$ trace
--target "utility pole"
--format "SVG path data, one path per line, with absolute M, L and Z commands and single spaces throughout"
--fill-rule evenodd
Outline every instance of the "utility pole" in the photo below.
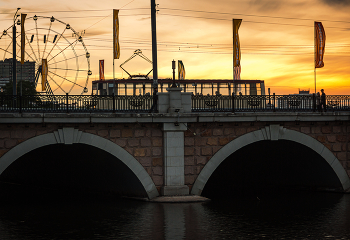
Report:
M 157 10 L 156 9 L 156 5 L 155 0 L 151 0 L 151 18 L 152 38 L 152 53 L 153 73 L 153 103 L 152 110 L 153 108 L 156 112 L 157 110 L 157 100 L 158 84 L 158 80 L 157 61 L 157 48 L 156 29 L 156 14 Z
M 17 84 L 16 67 L 17 62 L 16 55 L 16 23 L 17 17 L 19 17 L 19 15 L 17 15 L 17 13 L 20 9 L 21 8 L 17 8 L 17 10 L 14 16 L 13 25 L 13 48 L 12 67 L 12 71 L 13 89 L 13 95 L 16 96 L 17 94 Z
M 14 19 L 13 32 L 13 49 L 12 66 L 12 71 L 13 89 L 13 94 L 14 96 L 17 95 L 17 89 L 16 66 L 16 26 L 15 21 Z

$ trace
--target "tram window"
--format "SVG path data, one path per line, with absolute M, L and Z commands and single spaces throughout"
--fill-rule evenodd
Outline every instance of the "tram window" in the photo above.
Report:
M 135 84 L 134 85 L 135 91 L 135 95 L 143 95 L 143 84 L 141 83 L 137 83 Z
M 250 83 L 250 95 L 257 95 L 257 91 L 256 84 L 254 83 Z
M 202 94 L 205 95 L 212 95 L 212 84 L 210 83 L 203 83 L 202 86 Z
M 229 95 L 229 93 L 228 84 L 224 83 L 221 83 L 220 86 L 220 90 L 219 88 L 220 94 L 225 95 Z
M 132 83 L 127 83 L 126 86 L 126 95 L 133 95 L 134 89 L 134 84 Z
M 125 95 L 125 84 L 118 84 L 118 95 Z
M 246 94 L 245 85 L 246 84 L 237 84 L 236 86 L 235 93 L 236 95 L 240 95 L 241 92 L 241 95 L 245 95 Z
M 191 92 L 195 94 L 195 86 L 192 86 L 192 84 L 188 84 L 186 90 L 186 92 Z
M 153 91 L 153 89 L 151 85 L 152 84 L 146 84 L 145 87 L 145 95 L 152 95 Z M 159 92 L 159 87 L 158 90 Z
M 260 83 L 256 83 L 256 85 L 257 95 L 261 95 L 261 84 Z

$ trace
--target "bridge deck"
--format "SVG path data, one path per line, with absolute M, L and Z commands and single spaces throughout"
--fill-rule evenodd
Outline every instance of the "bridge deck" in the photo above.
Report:
M 0 113 L 0 123 L 82 123 L 151 123 L 173 123 L 177 122 L 181 123 L 202 122 L 252 122 L 274 122 L 291 121 L 295 122 L 306 121 L 310 122 L 327 121 L 350 121 L 350 112 L 328 112 L 324 113 L 312 112 L 255 112 L 233 113 L 210 113 L 202 112 L 200 113 L 119 113 Z

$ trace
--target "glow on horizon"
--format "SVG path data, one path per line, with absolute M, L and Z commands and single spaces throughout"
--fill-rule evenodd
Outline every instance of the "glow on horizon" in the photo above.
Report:
M 350 18 L 348 13 L 350 9 L 350 1 L 320 0 L 296 0 L 292 1 L 280 0 L 261 0 L 239 1 L 219 0 L 214 2 L 207 0 L 179 1 L 170 1 L 158 0 L 159 10 L 157 17 L 158 62 L 158 78 L 172 77 L 171 63 L 173 59 L 183 61 L 186 69 L 186 79 L 232 79 L 232 18 L 242 18 L 243 22 L 239 30 L 242 55 L 241 63 L 242 69 L 241 79 L 259 79 L 265 81 L 265 87 L 278 94 L 296 93 L 299 88 L 314 91 L 313 44 L 313 21 L 322 21 L 326 32 L 325 66 L 317 70 L 317 91 L 324 87 L 326 94 L 349 94 L 350 63 Z M 112 9 L 120 9 L 120 22 L 121 58 L 115 61 L 115 78 L 128 77 L 118 66 L 131 56 L 134 50 L 141 49 L 146 56 L 151 59 L 150 0 L 125 0 L 117 1 L 107 0 L 100 4 L 90 0 L 63 1 L 23 0 L 0 0 L 1 12 L 0 16 L 3 29 L 9 27 L 16 8 L 21 7 L 21 13 L 28 13 L 28 18 L 38 12 L 43 16 L 53 16 L 68 23 L 78 31 L 86 30 L 84 41 L 91 55 L 92 81 L 98 76 L 98 60 L 105 59 L 105 78 L 113 78 L 112 51 Z M 129 68 L 132 74 L 147 73 L 151 68 L 146 62 L 132 60 Z M 187 9 L 196 11 L 179 11 L 174 9 Z M 77 10 L 102 10 L 100 11 L 75 11 Z

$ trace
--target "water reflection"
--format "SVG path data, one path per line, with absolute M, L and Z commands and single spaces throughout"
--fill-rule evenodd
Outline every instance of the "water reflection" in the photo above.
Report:
M 124 199 L 103 198 L 90 196 L 78 197 L 61 193 L 54 195 L 37 195 L 39 198 L 27 198 L 23 196 L 12 201 L 2 201 L 0 208 L 0 239 L 145 239 L 254 239 L 258 238 L 281 239 L 318 239 L 327 238 L 350 239 L 350 195 L 322 193 L 288 194 L 259 196 L 259 198 L 233 198 L 216 200 L 206 203 L 165 204 L 143 202 Z

